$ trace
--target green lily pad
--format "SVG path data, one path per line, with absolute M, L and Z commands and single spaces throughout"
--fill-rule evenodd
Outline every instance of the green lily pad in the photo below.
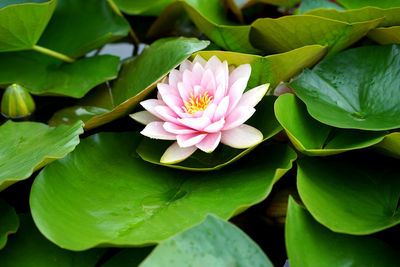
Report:
M 386 132 L 374 132 L 342 129 L 338 129 L 322 124 L 311 117 L 307 112 L 305 105 L 297 98 L 291 94 L 284 94 L 279 97 L 275 103 L 275 114 L 278 121 L 283 127 L 292 143 L 300 152 L 310 156 L 324 156 L 336 154 L 351 150 L 365 148 L 376 144 L 380 142 L 385 138 Z
M 19 220 L 17 215 L 15 212 L 14 208 L 9 205 L 4 201 L 0 199 L 0 250 L 3 249 L 7 242 L 8 236 L 11 234 L 16 233 L 19 227 Z
M 400 186 L 399 171 L 391 166 L 387 164 L 365 160 L 361 164 L 344 157 L 343 159 L 331 160 L 319 160 L 316 158 L 305 158 L 298 161 L 297 185 L 300 196 L 307 208 L 316 220 L 328 228 L 336 232 L 361 235 L 374 233 L 393 226 L 400 223 L 400 214 L 398 208 L 398 203 L 400 196 Z
M 83 140 L 76 150 L 63 159 L 55 162 L 45 168 L 35 179 L 30 196 L 31 209 L 36 225 L 47 238 L 60 246 L 74 250 L 83 250 L 100 245 L 115 246 L 140 246 L 158 243 L 202 221 L 208 213 L 215 214 L 225 220 L 266 198 L 278 176 L 283 175 L 283 169 L 289 169 L 297 155 L 286 145 L 277 145 L 267 150 L 257 150 L 239 165 L 207 174 L 181 171 L 154 165 L 144 162 L 136 155 L 135 151 L 140 139 L 139 133 L 106 133 L 94 135 Z
M 98 261 L 104 253 L 104 249 L 96 249 L 84 252 L 74 252 L 62 249 L 51 243 L 44 237 L 40 233 L 35 226 L 30 215 L 28 214 L 23 214 L 18 217 L 20 217 L 21 225 L 19 230 L 16 235 L 11 236 L 8 245 L 2 250 L 0 250 L 0 261 L 2 267 L 15 267 L 19 266 L 30 267 L 52 267 L 56 266 L 63 267 L 80 267 L 95 266 Z
M 250 40 L 255 47 L 269 53 L 278 53 L 285 52 L 307 45 L 319 44 L 324 45 L 328 44 L 329 50 L 327 55 L 330 56 L 348 47 L 356 42 L 381 23 L 384 18 L 375 19 L 366 21 L 350 23 L 312 15 L 292 15 L 275 19 L 269 18 L 258 19 L 252 25 L 250 33 Z
M 377 46 L 363 47 L 347 50 L 316 65 L 312 71 L 307 69 L 295 80 L 289 86 L 295 91 L 297 95 L 307 106 L 308 111 L 312 117 L 323 123 L 336 127 L 378 131 L 399 128 L 400 126 L 400 96 L 399 92 L 400 84 L 398 77 L 400 70 L 400 46 L 394 45 L 392 46 Z
M 381 27 L 374 29 L 369 32 L 367 36 L 371 39 L 378 43 L 383 45 L 390 44 L 400 44 L 400 26 L 393 26 L 391 27 Z
M 298 14 L 303 14 L 312 10 L 319 9 L 328 9 L 345 10 L 344 8 L 334 3 L 327 0 L 303 0 L 301 3 L 301 4 L 295 13 Z
M 400 159 L 400 132 L 395 132 L 388 134 L 384 139 L 384 140 L 375 146 L 379 150 L 393 157 Z
M 290 263 L 290 266 L 297 267 L 309 266 L 310 267 L 326 267 L 359 266 L 392 266 L 394 267 L 398 265 L 398 253 L 388 245 L 377 239 L 370 237 L 361 237 L 335 233 L 325 228 L 313 219 L 307 211 L 296 203 L 291 197 L 289 203 L 285 232 L 286 247 Z
M 166 6 L 175 1 L 176 0 L 155 0 L 151 1 L 133 0 L 113 0 L 120 10 L 130 15 L 154 16 L 158 16 L 163 10 Z
M 309 46 L 305 46 L 282 54 L 271 55 L 264 57 L 256 55 L 238 53 L 226 51 L 201 51 L 196 53 L 193 57 L 198 54 L 207 60 L 216 55 L 221 61 L 225 60 L 230 64 L 236 65 L 236 66 L 247 63 L 251 65 L 252 69 L 250 78 L 248 84 L 248 88 L 253 88 L 261 84 L 270 83 L 270 87 L 272 90 L 282 81 L 286 81 L 298 74 L 306 67 L 310 68 L 320 60 L 327 53 L 327 47 L 316 45 Z
M 266 266 L 273 266 L 259 246 L 237 227 L 212 215 L 208 215 L 202 223 L 182 232 L 158 245 L 153 251 L 139 266 L 144 267 L 163 266 L 167 267 L 202 266 Z
M 163 32 L 170 31 L 172 27 L 176 24 L 170 21 L 174 18 L 179 18 L 181 13 L 187 13 L 187 14 L 199 30 L 204 33 L 207 37 L 219 46 L 227 50 L 238 52 L 251 53 L 256 53 L 260 52 L 251 45 L 249 39 L 250 25 L 241 25 L 228 20 L 225 16 L 223 5 L 220 0 L 177 0 L 168 6 L 160 15 L 149 30 L 148 37 L 153 39 L 162 35 Z
M 38 3 L 31 3 L 37 1 L 8 1 L 0 4 L 0 52 L 10 51 L 27 50 L 32 49 L 39 39 L 46 27 L 53 13 L 57 3 L 57 0 L 52 0 L 48 1 L 41 1 Z
M 396 1 L 390 0 L 337 0 L 338 4 L 339 3 L 348 9 L 357 9 L 369 6 L 373 6 L 383 8 L 385 8 L 400 7 L 400 3 Z
M 344 11 L 332 9 L 317 9 L 309 11 L 305 14 L 323 17 L 350 23 L 362 22 L 366 21 L 380 18 L 384 18 L 378 26 L 389 26 L 400 25 L 400 8 L 395 8 L 383 9 L 375 7 L 366 7 L 360 9 L 352 10 L 348 10 Z
M 13 83 L 24 85 L 29 92 L 36 95 L 48 95 L 67 96 L 77 98 L 81 98 L 92 88 L 106 81 L 116 78 L 118 74 L 119 57 L 107 55 L 90 57 L 79 60 L 73 63 L 64 63 L 59 60 L 35 52 L 23 51 L 24 52 L 0 53 L 0 86 L 5 87 Z
M 62 125 L 56 128 L 51 128 L 44 124 L 33 122 L 21 122 L 17 123 L 9 121 L 0 127 L 0 139 L 1 145 L 0 152 L 0 191 L 19 181 L 29 178 L 33 172 L 55 160 L 63 157 L 74 149 L 79 142 L 79 135 L 83 133 L 82 122 L 78 122 L 71 126 Z
M 208 46 L 209 42 L 200 40 L 193 38 L 181 38 L 170 38 L 159 41 L 146 48 L 141 55 L 134 59 L 127 61 L 123 66 L 119 76 L 110 92 L 107 88 L 102 88 L 86 99 L 82 99 L 82 106 L 70 108 L 58 112 L 52 123 L 64 123 L 62 120 L 69 122 L 84 119 L 85 124 L 84 129 L 90 129 L 98 127 L 118 118 L 128 115 L 156 86 L 168 73 L 191 55 L 191 54 Z M 86 110 L 84 116 L 76 115 L 76 110 L 82 109 Z M 98 115 L 88 116 L 88 113 L 93 113 L 94 109 Z
M 165 151 L 172 143 L 171 141 L 165 141 L 152 139 L 144 137 L 137 148 L 137 152 L 142 159 L 151 163 L 179 169 L 197 171 L 207 171 L 219 169 L 238 160 L 254 149 L 258 145 L 245 149 L 236 149 L 220 144 L 218 148 L 212 153 L 206 153 L 198 150 L 191 156 L 187 159 L 177 164 L 165 164 L 160 162 L 161 157 Z M 276 97 L 272 96 L 266 96 L 256 107 L 256 112 L 246 123 L 260 130 L 263 134 L 263 142 L 283 130 L 275 117 L 273 108 Z
M 79 0 L 58 0 L 57 7 L 49 24 L 42 36 L 38 44 L 42 46 L 62 53 L 72 57 L 79 57 L 94 49 L 102 46 L 107 43 L 120 39 L 128 34 L 130 27 L 128 22 L 122 17 L 115 13 L 109 5 L 106 0 L 87 0 L 83 1 Z M 62 32 L 62 38 L 59 37 Z

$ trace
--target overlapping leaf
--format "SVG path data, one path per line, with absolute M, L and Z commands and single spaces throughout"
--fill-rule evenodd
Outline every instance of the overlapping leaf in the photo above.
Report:
M 0 250 L 0 261 L 2 267 L 14 267 L 18 266 L 31 267 L 52 267 L 56 266 L 63 267 L 80 267 L 95 266 L 98 261 L 104 252 L 104 249 L 96 249 L 89 251 L 78 253 L 62 249 L 53 244 L 41 235 L 35 226 L 30 215 L 28 214 L 23 214 L 19 216 L 21 223 L 20 229 L 17 234 L 10 236 L 9 244 L 2 250 Z
M 0 127 L 0 191 L 17 182 L 29 178 L 33 172 L 55 160 L 63 157 L 74 149 L 79 142 L 79 136 L 83 131 L 81 122 L 77 122 L 72 126 L 62 125 L 56 128 L 51 128 L 44 124 L 33 122 L 21 122 L 17 123 L 9 121 Z
M 383 141 L 376 145 L 377 148 L 387 154 L 396 158 L 400 158 L 400 132 L 394 132 L 389 134 L 385 137 Z
M 361 266 L 398 266 L 398 253 L 386 244 L 372 237 L 361 237 L 335 233 L 325 228 L 313 219 L 307 211 L 297 204 L 290 197 L 285 232 L 286 245 L 290 266 L 297 267 L 307 266 L 314 267 L 324 267 Z
M 325 60 L 320 63 L 311 71 L 306 69 L 299 78 L 292 82 L 290 86 L 307 106 L 308 111 L 312 117 L 324 123 L 336 127 L 369 130 L 386 130 L 400 127 L 400 99 L 397 94 L 400 86 L 400 80 L 398 76 L 400 72 L 400 45 L 378 46 L 362 47 L 348 50 L 334 57 Z
M 132 15 L 153 16 L 157 16 L 161 13 L 164 8 L 175 0 L 154 0 L 150 1 L 136 0 L 113 0 L 120 10 L 121 10 L 125 13 Z
M 209 215 L 202 223 L 182 232 L 158 245 L 154 250 L 140 265 L 142 267 L 165 266 L 165 267 L 204 266 L 261 266 L 265 267 L 269 266 L 273 266 L 272 264 L 257 244 L 253 242 L 250 238 L 237 227 L 214 216 Z
M 298 161 L 298 170 L 297 181 L 299 193 L 303 202 L 315 219 L 333 231 L 337 232 L 360 235 L 374 233 L 398 224 L 400 223 L 400 216 L 398 207 L 398 203 L 400 196 L 400 185 L 399 172 L 397 168 L 385 162 L 372 162 L 366 159 L 361 164 L 346 157 L 342 159 L 319 160 L 315 158 L 305 158 Z
M 355 130 L 341 129 L 336 129 L 321 123 L 315 120 L 307 113 L 305 105 L 297 98 L 294 95 L 286 94 L 279 97 L 275 104 L 275 111 L 276 117 L 285 130 L 291 141 L 298 150 L 303 153 L 310 156 L 324 156 L 336 154 L 351 150 L 365 148 L 377 144 L 385 138 L 386 132 L 371 132 Z
M 398 1 L 388 0 L 337 0 L 337 2 L 341 4 L 348 9 L 357 9 L 369 6 L 371 6 L 383 8 L 400 7 L 400 3 Z
M 307 13 L 311 10 L 322 8 L 325 9 L 330 9 L 345 10 L 345 9 L 338 5 L 330 1 L 326 0 L 303 0 L 300 5 L 298 9 L 296 10 L 295 14 L 302 14 Z
M 202 221 L 209 212 L 226 219 L 263 200 L 270 192 L 273 184 L 290 166 L 296 155 L 289 147 L 282 145 L 256 151 L 239 165 L 206 175 L 201 173 L 185 172 L 145 163 L 134 153 L 140 138 L 139 133 L 110 133 L 94 135 L 82 141 L 75 151 L 65 158 L 46 167 L 37 177 L 32 188 L 30 201 L 33 217 L 40 230 L 46 237 L 62 247 L 75 250 L 83 250 L 99 245 L 134 246 L 157 243 Z
M 0 199 L 0 251 L 6 245 L 8 237 L 8 235 L 14 233 L 18 230 L 19 224 L 18 216 L 15 212 L 14 208 L 9 205 L 4 201 Z
M 380 44 L 384 45 L 389 44 L 400 44 L 400 26 L 393 26 L 391 27 L 380 27 L 372 30 L 368 33 L 368 37 L 373 40 Z

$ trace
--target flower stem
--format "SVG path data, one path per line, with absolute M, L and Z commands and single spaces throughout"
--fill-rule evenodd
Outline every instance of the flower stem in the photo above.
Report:
M 71 63 L 75 61 L 76 60 L 72 58 L 58 52 L 51 50 L 47 48 L 36 45 L 35 45 L 31 48 L 34 50 L 39 52 L 61 60 L 66 62 Z
M 107 0 L 108 3 L 113 11 L 118 15 L 124 18 L 125 18 L 124 16 L 117 6 L 114 2 L 113 0 Z M 140 42 L 132 28 L 130 27 L 129 33 L 132 39 L 135 44 L 139 44 Z

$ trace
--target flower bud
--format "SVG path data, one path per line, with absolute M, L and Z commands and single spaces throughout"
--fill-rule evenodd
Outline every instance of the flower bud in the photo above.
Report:
M 8 86 L 5 91 L 2 98 L 1 105 L 1 112 L 5 117 L 10 118 L 21 118 L 26 117 L 30 115 L 34 112 L 35 108 L 35 104 L 33 98 L 25 88 L 17 84 L 13 84 Z

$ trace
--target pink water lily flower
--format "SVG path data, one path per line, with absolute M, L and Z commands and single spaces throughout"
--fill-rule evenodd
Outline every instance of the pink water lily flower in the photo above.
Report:
M 255 112 L 254 106 L 261 100 L 267 91 L 269 84 L 259 86 L 244 93 L 251 73 L 251 67 L 248 63 L 230 70 L 226 61 L 222 62 L 215 56 L 207 61 L 197 54 L 193 62 L 186 60 L 180 65 L 179 70 L 173 69 L 167 78 L 157 84 L 158 92 L 158 98 L 145 100 L 140 104 L 147 110 L 133 114 L 132 118 L 146 125 L 141 133 L 150 138 L 166 140 L 176 140 L 162 155 L 160 162 L 172 164 L 182 161 L 199 149 L 205 152 L 210 153 L 216 149 L 219 143 L 235 148 L 242 149 L 256 145 L 262 141 L 263 135 L 259 130 L 251 126 L 244 124 Z

